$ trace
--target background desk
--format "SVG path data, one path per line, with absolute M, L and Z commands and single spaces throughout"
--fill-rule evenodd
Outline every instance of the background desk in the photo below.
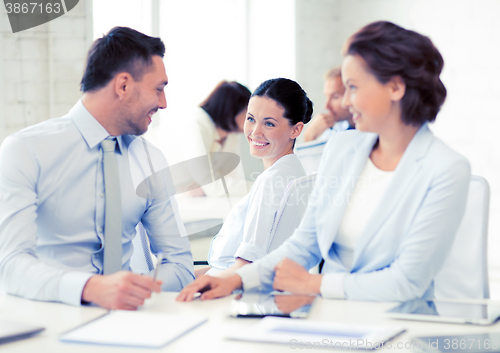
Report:
M 219 231 L 231 208 L 226 196 L 218 197 L 186 197 L 182 196 L 176 198 L 178 203 L 179 211 L 187 232 L 191 245 L 192 254 L 195 261 L 206 261 L 211 242 L 213 238 Z M 241 196 L 229 198 L 233 207 L 242 197 Z
M 62 343 L 57 340 L 61 333 L 101 315 L 107 311 L 94 307 L 74 307 L 64 304 L 37 302 L 10 296 L 0 296 L 0 319 L 10 319 L 45 326 L 46 330 L 40 334 L 28 339 L 0 345 L 1 353 L 39 352 L 44 353 L 133 352 L 227 352 L 234 353 L 257 352 L 291 352 L 290 345 L 282 345 L 231 341 L 223 338 L 230 330 L 243 330 L 256 323 L 258 319 L 239 319 L 227 317 L 233 296 L 205 302 L 198 300 L 188 303 L 179 303 L 175 301 L 176 293 L 167 292 L 152 296 L 141 310 L 157 312 L 176 313 L 194 313 L 207 316 L 209 321 L 160 350 L 126 348 L 79 344 Z M 389 325 L 405 327 L 407 331 L 392 341 L 393 349 L 383 348 L 387 351 L 397 352 L 408 349 L 396 349 L 396 344 L 410 342 L 412 336 L 420 336 L 446 334 L 474 333 L 500 331 L 500 325 L 487 326 L 457 325 L 393 320 L 384 318 L 384 311 L 392 307 L 395 303 L 381 303 L 335 300 L 326 300 L 318 298 L 311 312 L 310 319 L 353 324 L 376 325 Z

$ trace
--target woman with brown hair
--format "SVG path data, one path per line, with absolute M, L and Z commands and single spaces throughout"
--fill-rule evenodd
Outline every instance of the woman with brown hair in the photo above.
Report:
M 233 81 L 220 81 L 209 95 L 200 105 L 194 113 L 194 118 L 201 134 L 206 154 L 221 152 L 233 153 L 239 156 L 240 143 L 240 139 L 246 115 L 246 110 L 251 93 L 248 88 L 237 82 Z M 226 176 L 225 180 L 232 196 L 247 194 L 247 187 L 241 163 L 238 168 Z M 210 184 L 204 185 L 190 192 L 190 196 L 221 196 L 226 194 L 220 179 Z M 211 166 L 217 173 L 224 169 L 223 165 L 216 164 Z M 194 178 L 196 181 L 196 174 Z
M 262 259 L 240 269 L 232 276 L 224 280 L 207 278 L 198 280 L 187 286 L 178 296 L 178 300 L 190 300 L 197 291 L 205 291 L 200 298 L 207 299 L 227 295 L 237 288 L 287 291 L 300 294 L 320 294 L 326 298 L 385 301 L 401 301 L 433 297 L 433 279 L 445 260 L 464 212 L 470 177 L 470 166 L 465 158 L 448 147 L 429 130 L 427 123 L 434 121 L 446 95 L 445 87 L 439 78 L 443 65 L 443 57 L 428 38 L 388 22 L 376 22 L 366 26 L 351 36 L 345 46 L 342 79 L 346 88 L 342 104 L 352 113 L 356 129 L 332 136 L 325 149 L 316 184 L 303 220 L 292 236 L 279 248 Z M 323 274 L 313 275 L 307 271 L 324 258 Z

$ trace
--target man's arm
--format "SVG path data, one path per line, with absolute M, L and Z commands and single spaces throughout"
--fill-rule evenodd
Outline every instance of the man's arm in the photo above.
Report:
M 138 175 L 136 182 L 140 183 L 144 178 L 148 177 L 151 162 L 155 171 L 161 171 L 151 185 L 150 195 L 146 201 L 145 210 L 141 207 L 143 213 L 140 219 L 145 229 L 149 239 L 152 253 L 156 255 L 161 251 L 164 256 L 157 278 L 163 282 L 162 289 L 166 291 L 173 291 L 180 290 L 194 279 L 194 272 L 189 240 L 186 235 L 185 228 L 177 208 L 174 196 L 176 193 L 175 184 L 169 170 L 169 166 L 162 152 L 150 143 L 141 138 L 133 141 L 128 150 L 129 165 L 132 175 Z M 147 151 L 144 151 L 144 141 L 147 145 Z M 148 275 L 153 276 L 152 272 Z
M 93 302 L 107 309 L 134 309 L 143 303 L 145 298 L 150 297 L 152 291 L 159 291 L 161 283 L 154 282 L 150 278 L 127 272 L 120 272 L 107 276 L 79 271 L 73 271 L 66 266 L 57 266 L 58 259 L 54 258 L 51 264 L 41 260 L 36 254 L 37 236 L 38 199 L 39 178 L 41 171 L 36 155 L 25 141 L 15 137 L 8 137 L 0 148 L 0 280 L 5 292 L 27 298 L 46 301 L 57 301 L 78 306 L 83 302 Z
M 185 229 L 180 216 L 175 199 L 172 195 L 170 198 L 160 200 L 154 199 L 142 218 L 142 222 L 149 238 L 153 254 L 157 254 L 162 251 L 164 255 L 161 267 L 158 273 L 158 278 L 163 282 L 162 289 L 166 291 L 178 291 L 195 279 L 194 273 L 193 260 L 190 248 L 190 243 L 188 238 L 185 233 Z
M 27 298 L 48 301 L 58 301 L 79 306 L 83 287 L 92 274 L 65 270 L 41 261 L 36 255 L 37 231 L 36 219 L 37 215 L 37 185 L 40 169 L 34 153 L 29 148 L 25 142 L 15 137 L 7 137 L 0 148 L 0 280 L 5 292 Z
M 322 113 L 317 115 L 308 123 L 304 133 L 304 142 L 312 141 L 318 138 L 323 132 L 329 128 L 333 127 L 335 123 L 334 117 L 329 114 Z

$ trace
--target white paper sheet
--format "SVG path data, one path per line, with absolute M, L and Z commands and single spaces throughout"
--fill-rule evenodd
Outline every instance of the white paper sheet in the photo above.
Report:
M 388 340 L 405 331 L 402 327 L 348 325 L 337 323 L 306 320 L 285 318 L 265 317 L 252 327 L 244 331 L 238 330 L 226 337 L 230 339 L 238 340 L 288 344 L 292 348 L 304 348 L 311 347 L 315 348 L 348 349 L 377 349 L 382 347 Z

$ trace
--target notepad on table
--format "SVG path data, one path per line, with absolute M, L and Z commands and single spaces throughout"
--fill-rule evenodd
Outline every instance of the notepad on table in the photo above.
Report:
M 304 343 L 310 343 L 311 346 L 316 347 L 354 349 L 376 349 L 381 347 L 386 342 L 405 331 L 403 328 L 391 326 L 371 326 L 349 325 L 322 321 L 302 320 L 284 318 L 266 317 L 250 328 L 243 331 L 239 330 L 227 336 L 228 339 L 238 340 L 288 344 L 293 348 L 304 348 Z
M 63 342 L 84 343 L 136 347 L 159 348 L 173 341 L 177 338 L 199 326 L 207 320 L 204 316 L 185 314 L 173 314 L 157 313 L 134 311 L 113 311 L 92 321 L 63 334 L 59 339 Z

